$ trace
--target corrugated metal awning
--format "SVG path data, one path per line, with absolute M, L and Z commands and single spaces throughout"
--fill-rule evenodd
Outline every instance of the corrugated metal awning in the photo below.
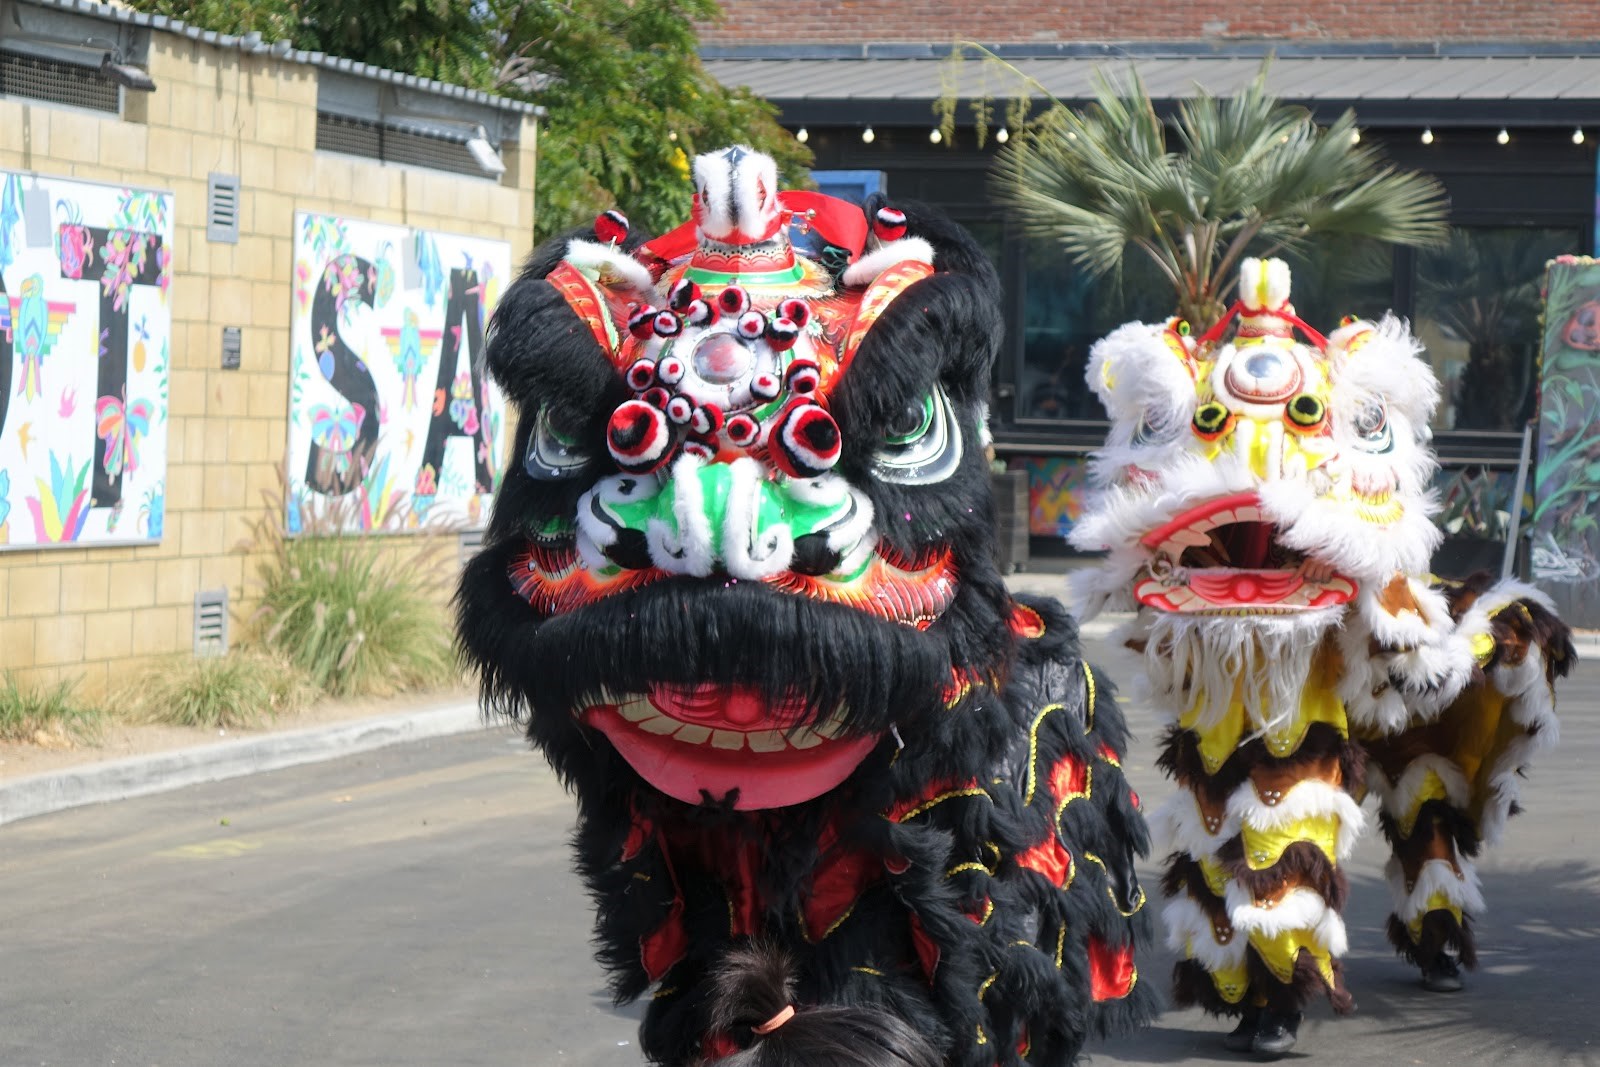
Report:
M 1273 58 L 1268 68 L 1268 85 L 1281 98 L 1331 112 L 1354 106 L 1363 121 L 1467 123 L 1600 123 L 1600 53 L 1585 54 L 1463 55 L 1298 55 Z M 725 85 L 746 87 L 780 105 L 786 121 L 924 121 L 930 104 L 954 86 L 961 99 L 989 96 L 998 102 L 1016 93 L 1021 84 L 1015 76 L 972 57 L 955 69 L 938 56 L 910 57 L 749 58 L 711 55 L 705 61 L 710 72 Z M 1199 88 L 1219 96 L 1232 94 L 1250 82 L 1263 66 L 1261 55 L 1193 55 L 1122 57 L 1096 55 L 1008 58 L 1008 62 L 1054 97 L 1071 105 L 1089 97 L 1096 70 L 1117 77 L 1135 68 L 1155 101 L 1172 101 L 1193 95 Z

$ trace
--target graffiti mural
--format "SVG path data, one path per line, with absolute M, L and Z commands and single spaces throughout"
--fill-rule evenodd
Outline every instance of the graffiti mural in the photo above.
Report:
M 160 540 L 163 530 L 166 465 L 173 195 L 0 170 L 0 550 L 70 544 L 125 544 Z
M 1009 461 L 1010 468 L 1027 472 L 1029 500 L 1029 531 L 1031 535 L 1065 538 L 1082 511 L 1087 491 L 1087 460 L 1082 457 L 1049 456 L 1045 457 L 1017 457 Z
M 1548 269 L 1540 384 L 1537 459 L 1535 473 L 1530 555 L 1534 580 L 1570 605 L 1569 619 L 1583 626 L 1600 621 L 1600 260 L 1563 256 L 1552 262 Z
M 335 517 L 349 528 L 376 531 L 415 529 L 427 524 L 480 526 L 500 477 L 504 446 L 505 403 L 483 373 L 483 331 L 510 270 L 510 247 L 505 243 L 302 212 L 296 216 L 292 328 L 288 526 L 298 533 L 312 513 Z

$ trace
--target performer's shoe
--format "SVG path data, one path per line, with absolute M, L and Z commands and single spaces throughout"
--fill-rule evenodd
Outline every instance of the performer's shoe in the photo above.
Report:
M 1223 1038 L 1224 1047 L 1230 1052 L 1247 1053 L 1253 1051 L 1253 1044 L 1260 1025 L 1262 1008 L 1250 1006 L 1245 1009 L 1237 1027 Z
M 1296 1044 L 1298 1028 L 1303 1017 L 1301 1012 L 1282 1014 L 1267 1010 L 1262 1013 L 1256 1033 L 1251 1044 L 1251 1050 L 1258 1059 L 1275 1060 L 1288 1053 Z
M 1422 969 L 1422 983 L 1425 989 L 1435 992 L 1457 992 L 1463 990 L 1463 981 L 1457 960 L 1447 952 L 1440 952 L 1429 965 Z

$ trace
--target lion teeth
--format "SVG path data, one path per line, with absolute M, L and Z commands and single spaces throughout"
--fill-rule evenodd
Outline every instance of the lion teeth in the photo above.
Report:
M 694 745 L 704 744 L 711 736 L 711 728 L 696 724 L 687 724 L 682 726 L 674 736 L 678 741 Z
M 788 738 L 789 744 L 794 748 L 804 750 L 816 747 L 823 743 L 824 738 L 815 730 L 810 728 L 803 728 L 793 732 Z
M 659 735 L 671 735 L 677 732 L 683 724 L 664 715 L 657 714 L 654 718 L 640 721 L 635 724 L 646 732 Z
M 774 730 L 750 732 L 742 735 L 754 752 L 776 752 L 784 750 L 788 745 L 782 731 Z
M 713 747 L 734 751 L 742 750 L 745 743 L 745 735 L 739 732 L 723 730 L 714 730 L 711 736 L 711 743 Z M 682 739 L 681 733 L 678 739 Z
M 618 713 L 625 719 L 631 722 L 640 723 L 656 718 L 663 717 L 643 698 L 636 698 L 626 703 L 618 705 Z

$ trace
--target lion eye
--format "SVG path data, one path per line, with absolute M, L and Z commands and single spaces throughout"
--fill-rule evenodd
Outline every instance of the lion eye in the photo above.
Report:
M 1388 452 L 1393 446 L 1393 436 L 1384 405 L 1378 402 L 1374 402 L 1365 405 L 1356 415 L 1353 421 L 1352 428 L 1356 436 L 1358 447 L 1370 452 Z
M 883 481 L 904 484 L 927 484 L 945 480 L 958 467 L 962 457 L 961 435 L 949 401 L 942 388 L 937 387 L 901 411 L 887 428 L 884 443 L 873 459 L 874 474 Z
M 577 445 L 572 437 L 557 430 L 553 425 L 546 408 L 541 407 L 537 414 L 524 457 L 524 468 L 533 479 L 544 481 L 560 480 L 573 477 L 582 472 L 589 462 L 589 456 Z

